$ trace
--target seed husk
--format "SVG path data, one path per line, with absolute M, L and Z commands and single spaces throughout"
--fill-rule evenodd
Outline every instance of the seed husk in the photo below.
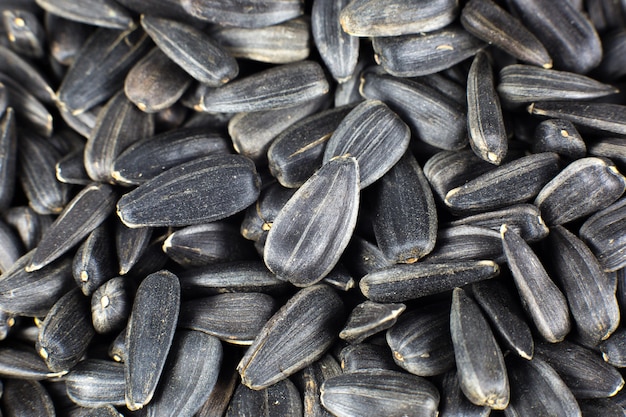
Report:
M 3 387 L 3 393 L 1 401 L 3 409 L 7 416 L 42 417 L 55 417 L 56 415 L 53 400 L 42 384 L 37 381 L 33 381 L 17 379 L 4 380 Z
M 59 377 L 68 371 L 56 372 L 51 372 L 47 365 L 40 356 L 36 354 L 32 346 L 17 343 L 13 344 L 8 343 L 3 345 L 0 349 L 0 376 L 9 379 L 36 380 L 42 380 Z
M 164 368 L 167 356 L 171 346 L 178 319 L 180 304 L 180 286 L 177 276 L 168 271 L 163 270 L 147 276 L 140 285 L 136 294 L 126 333 L 126 340 L 127 356 L 124 363 L 125 385 L 125 400 L 127 408 L 134 410 L 140 409 L 151 401 Z
M 8 108 L 0 118 L 0 208 L 4 211 L 9 208 L 14 195 L 16 171 L 18 137 L 14 109 Z
M 341 372 L 347 373 L 370 369 L 373 370 L 386 370 L 401 371 L 392 358 L 391 352 L 387 346 L 370 343 L 360 343 L 358 344 L 350 344 L 342 349 L 337 356 L 340 361 Z
M 551 119 L 540 122 L 535 131 L 533 147 L 532 148 L 534 153 L 545 152 L 555 152 L 564 157 L 574 159 L 584 158 L 587 152 L 587 147 L 580 134 L 572 122 L 558 119 Z
M 225 218 L 243 210 L 254 202 L 259 194 L 260 180 L 253 163 L 241 155 L 217 154 L 195 159 L 189 162 L 178 165 L 158 175 L 120 198 L 117 204 L 117 214 L 127 227 L 157 226 L 184 226 L 209 222 Z
M 618 368 L 622 368 L 626 367 L 626 355 L 624 355 L 626 343 L 626 332 L 623 327 L 615 331 L 609 338 L 598 345 L 598 347 L 602 354 L 603 359 L 608 363 Z
M 553 102 L 536 102 L 529 105 L 527 109 L 530 114 L 546 117 L 565 119 L 572 122 L 577 126 L 584 127 L 604 134 L 611 133 L 622 135 L 626 134 L 626 106 L 618 104 L 595 102 L 584 103 L 580 102 L 572 102 L 557 101 Z
M 300 393 L 294 384 L 287 378 L 268 387 L 257 390 L 250 389 L 241 383 L 236 389 L 225 417 L 235 417 L 260 414 L 269 417 L 297 417 L 303 415 L 303 407 Z
M 115 221 L 115 245 L 119 268 L 118 274 L 123 275 L 127 274 L 142 256 L 148 248 L 152 235 L 153 229 L 149 227 L 129 228 L 120 221 Z
M 301 0 L 273 0 L 269 1 L 249 0 L 209 3 L 203 0 L 182 0 L 180 2 L 187 13 L 195 18 L 227 26 L 244 27 L 265 27 L 295 18 L 303 14 L 304 10 L 304 5 Z
M 594 253 L 600 263 L 605 271 L 616 271 L 626 266 L 626 242 L 623 231 L 626 226 L 624 214 L 626 207 L 626 199 L 622 198 L 606 208 L 597 212 L 586 220 L 581 227 L 579 232 L 580 236 Z
M 130 315 L 132 304 L 132 286 L 125 277 L 115 277 L 110 279 L 95 290 L 91 298 L 91 315 L 94 328 L 97 332 L 102 334 L 116 332 L 124 328 Z
M 444 374 L 441 384 L 441 399 L 440 412 L 442 416 L 477 417 L 488 417 L 491 412 L 491 408 L 484 406 L 480 407 L 470 402 L 461 390 L 458 377 L 456 370 L 452 370 Z
M 330 287 L 321 284 L 305 288 L 296 293 L 265 325 L 244 356 L 237 367 L 244 385 L 256 390 L 264 388 L 284 379 L 320 358 L 333 342 L 344 321 L 344 307 L 342 301 Z
M 502 263 L 504 259 L 498 232 L 491 229 L 479 226 L 467 225 L 460 225 L 442 229 L 438 233 L 436 246 L 424 259 L 425 262 L 432 263 L 440 263 L 462 261 L 467 261 L 490 260 L 497 263 Z
M 59 160 L 55 165 L 56 177 L 57 180 L 62 183 L 78 185 L 86 185 L 92 182 L 85 169 L 84 160 L 84 146 L 83 149 L 78 149 L 68 154 Z
M 115 254 L 113 251 L 113 243 L 110 236 L 110 229 L 105 224 L 98 227 L 90 233 L 80 246 L 74 256 L 72 270 L 75 282 L 81 289 L 84 295 L 89 296 L 102 284 L 111 278 L 115 276 Z
M 365 301 L 354 308 L 348 318 L 346 324 L 339 334 L 340 338 L 351 343 L 360 343 L 370 336 L 393 326 L 396 322 L 397 318 L 407 307 L 403 304 L 382 304 L 369 301 Z
M 110 404 L 120 406 L 125 405 L 124 398 L 125 389 L 124 372 L 124 365 L 113 361 L 97 359 L 88 359 L 78 363 L 67 375 L 65 379 L 67 392 L 68 397 L 77 404 L 86 407 L 96 407 Z
M 11 49 L 25 57 L 34 58 L 43 58 L 45 45 L 45 32 L 41 23 L 37 16 L 30 12 L 22 10 L 4 10 L 2 13 L 3 26 L 6 31 Z
M 34 65 L 10 49 L 4 46 L 0 46 L 0 71 L 7 75 L 25 88 L 38 99 L 42 102 L 48 104 L 54 103 L 56 95 L 50 83 L 41 71 Z
M 37 4 L 48 12 L 62 17 L 69 20 L 96 26 L 122 30 L 131 28 L 134 25 L 132 17 L 129 12 L 115 1 L 109 0 L 37 0 Z

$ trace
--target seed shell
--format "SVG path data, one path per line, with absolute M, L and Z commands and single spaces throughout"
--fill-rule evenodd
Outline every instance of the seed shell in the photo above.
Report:
M 51 372 L 47 365 L 40 356 L 36 354 L 32 346 L 21 344 L 4 344 L 0 349 L 0 376 L 9 379 L 36 380 L 42 380 L 59 377 L 68 371 L 56 372 Z
M 432 263 L 440 263 L 462 261 L 468 261 L 489 260 L 501 264 L 504 260 L 500 239 L 498 232 L 484 227 L 469 225 L 460 225 L 442 229 L 438 233 L 436 246 L 424 259 L 425 262 Z
M 16 117 L 19 122 L 30 126 L 29 135 L 37 134 L 46 137 L 51 137 L 53 129 L 53 117 L 49 111 L 41 101 L 27 90 L 21 83 L 0 72 L 0 83 L 4 85 L 5 94 L 7 95 L 7 105 L 13 108 L 16 113 Z
M 113 251 L 113 243 L 110 237 L 110 230 L 106 225 L 101 225 L 91 232 L 79 247 L 74 256 L 72 270 L 76 283 L 81 289 L 84 295 L 89 296 L 102 284 L 106 281 L 115 276 L 115 270 L 114 265 L 115 255 Z
M 585 157 L 587 153 L 587 147 L 580 134 L 572 122 L 558 119 L 550 119 L 541 122 L 535 130 L 534 141 L 532 150 L 536 153 L 543 152 L 555 152 L 564 157 L 573 159 L 577 159 Z
M 403 304 L 380 304 L 369 301 L 365 301 L 354 308 L 351 313 L 346 324 L 339 334 L 340 338 L 351 343 L 360 343 L 370 336 L 393 326 L 396 322 L 397 318 L 407 307 Z
M 91 298 L 91 314 L 93 326 L 97 333 L 111 333 L 123 329 L 126 324 L 131 312 L 133 291 L 132 286 L 125 277 L 115 277 L 110 279 L 95 290 Z
M 156 226 L 182 226 L 205 223 L 225 218 L 243 210 L 254 202 L 259 194 L 260 179 L 253 163 L 248 159 L 240 155 L 217 154 L 195 159 L 189 162 L 178 165 L 153 178 L 120 198 L 117 205 L 117 213 L 124 224 L 129 227 Z
M 15 113 L 12 108 L 8 108 L 0 118 L 0 208 L 4 211 L 9 208 L 14 195 L 16 171 L 17 151 L 18 140 Z
M 153 229 L 149 227 L 129 228 L 120 221 L 115 222 L 115 245 L 119 268 L 118 274 L 123 275 L 127 274 L 142 256 L 148 248 L 152 235 Z
M 244 385 L 256 390 L 264 388 L 284 379 L 320 358 L 333 342 L 344 321 L 344 307 L 342 301 L 330 287 L 321 284 L 305 288 L 296 293 L 265 325 L 244 356 L 237 367 Z
M 602 354 L 603 359 L 609 364 L 620 369 L 626 367 L 626 355 L 624 355 L 626 342 L 626 332 L 623 328 L 619 328 L 609 338 L 598 345 L 598 348 Z
M 84 146 L 82 149 L 78 149 L 61 158 L 55 165 L 56 177 L 57 180 L 62 183 L 77 185 L 87 185 L 92 181 L 85 170 L 84 159 Z
M 151 401 L 164 368 L 167 356 L 171 346 L 178 319 L 180 304 L 180 286 L 177 276 L 168 271 L 163 270 L 150 275 L 143 280 L 137 291 L 127 329 L 126 338 L 127 357 L 124 363 L 125 385 L 125 400 L 127 408 L 134 410 L 140 409 Z
M 440 415 L 445 416 L 472 417 L 488 417 L 492 409 L 486 406 L 480 407 L 470 402 L 461 390 L 458 377 L 456 370 L 451 370 L 444 375 L 442 381 Z
M 624 214 L 626 209 L 626 199 L 622 198 L 606 208 L 599 211 L 584 222 L 580 229 L 580 236 L 594 253 L 600 263 L 605 271 L 616 271 L 626 266 L 626 243 L 624 230 L 626 223 Z
M 37 4 L 42 8 L 50 13 L 60 16 L 66 19 L 91 25 L 115 29 L 130 29 L 133 25 L 132 17 L 129 12 L 115 1 L 111 0 L 36 0 Z
M 529 105 L 527 109 L 530 114 L 546 117 L 558 118 L 568 120 L 572 122 L 577 126 L 584 127 L 602 133 L 613 133 L 621 135 L 626 134 L 626 106 L 617 104 L 593 102 L 588 103 L 555 101 L 557 102 L 536 102 Z
M 17 379 L 4 380 L 3 387 L 4 391 L 1 400 L 2 408 L 7 416 L 42 417 L 55 417 L 56 415 L 53 400 L 42 384 L 37 381 L 32 381 Z
M 603 138 L 595 140 L 588 145 L 587 149 L 590 156 L 604 157 L 609 159 L 614 162 L 621 172 L 626 171 L 626 138 Z
M 401 369 L 397 366 L 392 358 L 391 353 L 388 347 L 383 345 L 368 343 L 360 343 L 358 344 L 351 344 L 343 348 L 339 353 L 338 358 L 340 361 L 342 373 L 347 373 L 356 372 L 364 370 L 387 370 L 400 371 Z
M 251 415 L 262 415 L 268 417 L 297 417 L 303 415 L 303 406 L 300 393 L 294 384 L 287 378 L 268 387 L 257 390 L 250 389 L 241 383 L 236 389 L 225 417 L 239 417 Z
M 264 27 L 283 22 L 302 15 L 304 11 L 304 3 L 300 0 L 245 0 L 218 2 L 209 3 L 203 0 L 181 0 L 180 2 L 187 13 L 195 18 L 227 26 L 244 27 Z
M 3 26 L 6 31 L 11 49 L 25 57 L 36 58 L 43 58 L 45 43 L 45 32 L 41 23 L 37 16 L 30 12 L 22 10 L 4 10 L 2 13 Z
M 247 239 L 257 241 L 265 239 L 276 217 L 287 202 L 292 197 L 296 190 L 285 188 L 276 183 L 273 183 L 264 188 L 255 205 L 249 207 L 241 224 L 240 229 L 241 235 Z
M 78 363 L 68 374 L 65 379 L 67 392 L 68 397 L 77 404 L 86 407 L 94 407 L 103 406 L 109 404 L 120 406 L 125 405 L 124 398 L 125 389 L 124 372 L 124 365 L 113 361 L 97 359 L 88 359 Z
M 53 104 L 56 98 L 56 95 L 49 82 L 42 72 L 31 63 L 7 47 L 0 46 L 0 71 L 7 75 L 25 88 L 40 101 L 47 104 Z
M 303 408 L 306 412 L 307 417 L 331 417 L 328 411 L 321 406 L 320 397 L 320 388 L 324 381 L 331 377 L 341 374 L 342 372 L 341 368 L 333 356 L 328 354 L 324 356 L 317 361 L 303 369 L 297 376 L 296 384 L 302 393 L 303 399 Z

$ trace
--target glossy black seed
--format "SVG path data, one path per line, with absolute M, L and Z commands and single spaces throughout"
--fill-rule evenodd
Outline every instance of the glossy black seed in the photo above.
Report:
M 91 298 L 91 315 L 94 328 L 98 333 L 109 333 L 119 331 L 124 328 L 130 315 L 132 304 L 132 286 L 125 277 L 116 277 L 110 279 L 99 287 L 93 294 Z

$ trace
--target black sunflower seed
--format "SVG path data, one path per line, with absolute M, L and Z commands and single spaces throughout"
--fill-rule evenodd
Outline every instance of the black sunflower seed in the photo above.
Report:
M 87 359 L 77 364 L 68 374 L 65 379 L 67 392 L 68 397 L 76 404 L 86 407 L 96 407 L 110 404 L 120 406 L 125 405 L 124 398 L 125 389 L 124 372 L 124 365 L 113 361 L 97 359 Z
M 111 0 L 37 0 L 38 5 L 49 12 L 69 20 L 85 23 L 91 25 L 115 29 L 130 29 L 133 25 L 133 19 L 129 12 L 115 1 Z

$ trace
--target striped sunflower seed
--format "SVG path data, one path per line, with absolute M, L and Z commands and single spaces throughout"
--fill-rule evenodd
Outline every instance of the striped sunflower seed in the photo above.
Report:
M 303 399 L 303 409 L 306 410 L 306 415 L 310 417 L 331 417 L 328 411 L 321 405 L 320 398 L 320 388 L 324 381 L 331 377 L 342 374 L 341 368 L 332 355 L 329 354 L 324 356 L 317 361 L 303 369 L 297 376 L 297 385 L 302 393 Z
M 97 359 L 88 359 L 78 363 L 67 375 L 65 379 L 67 392 L 68 397 L 76 404 L 86 407 L 96 407 L 110 404 L 120 406 L 125 405 L 124 398 L 125 389 L 124 372 L 124 365 L 113 361 Z
M 168 271 L 162 270 L 146 277 L 139 286 L 134 300 L 126 334 L 126 342 L 127 356 L 124 363 L 125 387 L 125 402 L 128 410 L 137 410 L 142 408 L 151 401 L 164 368 L 167 356 L 171 346 L 178 319 L 180 304 L 180 286 L 177 276 Z
M 424 259 L 425 262 L 432 263 L 439 263 L 465 261 L 489 260 L 498 263 L 502 263 L 504 259 L 498 232 L 484 227 L 469 225 L 460 225 L 439 230 L 437 237 L 437 243 L 435 247 Z
M 603 58 L 599 65 L 596 69 L 596 73 L 604 79 L 611 80 L 617 80 L 625 74 L 623 66 L 623 52 L 626 47 L 626 32 L 621 30 L 621 25 L 614 29 L 617 29 L 602 36 Z M 618 11 L 615 15 L 616 15 L 620 12 Z
M 120 198 L 117 204 L 117 213 L 123 223 L 129 227 L 156 226 L 182 226 L 205 223 L 225 218 L 243 210 L 254 202 L 259 194 L 260 180 L 253 163 L 241 155 L 217 154 L 195 159 L 189 162 L 178 165 L 153 178 Z
M 110 279 L 93 292 L 91 299 L 91 314 L 93 326 L 97 333 L 105 334 L 119 331 L 124 328 L 130 315 L 132 304 L 132 286 L 125 277 L 115 277 Z
M 396 322 L 397 318 L 407 307 L 403 304 L 383 304 L 366 301 L 359 304 L 352 310 L 344 327 L 339 334 L 340 338 L 351 343 L 360 343 L 370 336 L 393 326 Z
M 554 102 L 538 102 L 530 104 L 527 109 L 530 114 L 539 116 L 564 119 L 573 122 L 576 126 L 583 127 L 602 133 L 613 133 L 621 135 L 626 134 L 626 106 L 617 104 L 593 102 L 588 103 L 576 102 L 567 102 L 558 101 Z
M 441 395 L 440 415 L 445 416 L 482 417 L 488 417 L 492 409 L 486 406 L 480 407 L 470 402 L 463 393 L 460 387 L 458 376 L 456 370 L 452 370 L 443 375 Z
M 602 354 L 603 359 L 609 364 L 618 368 L 622 368 L 626 367 L 626 357 L 624 347 L 626 344 L 626 331 L 624 328 L 620 328 L 613 333 L 609 338 L 598 345 L 598 348 Z
M 37 4 L 48 12 L 62 17 L 69 20 L 84 23 L 90 25 L 122 30 L 131 28 L 134 24 L 131 14 L 117 2 L 112 0 L 81 0 L 77 1 L 69 0 L 37 0 Z
M 53 131 L 53 117 L 49 111 L 41 101 L 27 90 L 21 83 L 0 72 L 0 81 L 4 86 L 5 93 L 7 97 L 7 105 L 13 108 L 16 114 L 16 118 L 20 123 L 29 126 L 28 133 L 20 133 L 23 135 L 30 135 L 37 134 L 47 138 L 51 136 Z
M 546 222 L 551 225 L 557 225 L 566 223 L 607 207 L 618 199 L 626 189 L 626 179 L 609 159 L 590 157 L 574 161 L 564 169 L 544 186 L 537 196 L 534 203 L 541 211 Z
M 51 372 L 41 357 L 36 354 L 32 346 L 16 343 L 18 344 L 4 344 L 0 349 L 0 376 L 9 379 L 36 380 L 42 380 L 56 378 L 66 374 L 68 371 L 55 372 Z
M 84 159 L 84 146 L 83 149 L 78 149 L 61 158 L 55 165 L 56 177 L 57 180 L 62 183 L 78 185 L 87 185 L 92 181 L 85 170 Z
M 7 47 L 0 46 L 0 71 L 5 74 L 25 88 L 40 101 L 47 104 L 54 104 L 56 95 L 50 83 L 50 82 L 40 69 Z
M 224 416 L 236 388 L 239 382 L 239 375 L 235 369 L 236 363 L 233 359 L 232 355 L 228 355 L 228 349 L 223 353 L 223 362 L 216 382 L 209 396 L 205 402 L 195 415 L 195 417 L 201 417 Z
M 105 225 L 101 225 L 90 233 L 80 246 L 74 256 L 73 261 L 72 270 L 75 282 L 81 289 L 84 295 L 89 296 L 102 284 L 106 281 L 115 276 L 115 254 L 113 251 L 113 243 L 110 234 L 110 229 Z
M 181 0 L 180 2 L 187 13 L 195 18 L 226 26 L 245 27 L 265 27 L 295 18 L 303 14 L 304 10 L 304 5 L 302 0 L 241 0 L 212 3 L 204 0 Z
M 343 373 L 349 373 L 364 370 L 388 370 L 399 371 L 402 369 L 397 366 L 392 358 L 391 353 L 388 347 L 383 345 L 368 343 L 360 343 L 358 344 L 351 344 L 343 348 L 339 353 L 338 358 L 340 362 L 341 369 Z
M 264 261 L 268 268 L 280 278 L 288 281 L 297 286 L 305 286 L 314 284 L 324 278 L 338 262 L 351 237 L 356 224 L 359 205 L 359 167 L 356 159 L 352 157 L 339 157 L 328 162 L 307 181 L 288 201 L 274 220 L 268 234 L 264 250 Z
M 587 153 L 587 148 L 580 134 L 572 122 L 558 119 L 551 119 L 540 122 L 535 130 L 534 141 L 532 149 L 534 153 L 547 152 L 555 152 L 564 157 L 574 159 L 579 159 L 585 157 Z
M 42 417 L 55 417 L 56 415 L 54 404 L 51 397 L 42 384 L 37 381 L 31 381 L 18 379 L 4 380 L 3 387 L 3 394 L 1 400 L 2 408 L 7 416 Z
M 234 417 L 250 415 L 261 415 L 269 417 L 297 417 L 303 415 L 303 405 L 300 393 L 294 384 L 287 378 L 268 387 L 257 390 L 250 389 L 241 383 L 236 389 L 225 417 Z
M 148 227 L 138 228 L 129 228 L 120 221 L 116 221 L 115 226 L 115 246 L 119 267 L 118 274 L 123 275 L 128 273 L 146 251 L 150 242 L 152 235 L 153 229 Z
M 49 51 L 55 61 L 63 65 L 68 66 L 72 64 L 82 45 L 91 34 L 95 27 L 90 25 L 67 19 L 52 13 L 46 13 L 44 19 L 47 35 L 47 40 L 49 47 Z M 53 95 L 54 90 L 50 89 Z
M 562 341 L 569 332 L 571 327 L 567 302 L 563 294 L 550 278 L 536 255 L 522 238 L 504 224 L 501 228 L 502 245 L 521 300 L 525 310 L 530 317 L 543 338 L 552 343 Z
M 305 288 L 296 293 L 264 326 L 237 366 L 244 385 L 256 390 L 264 388 L 284 379 L 320 358 L 333 342 L 344 321 L 344 304 L 331 287 L 322 284 Z
M 352 274 L 357 278 L 361 278 L 368 274 L 386 268 L 395 264 L 387 259 L 379 248 L 375 245 L 357 235 L 354 234 L 344 254 L 344 258 Z
M 440 396 L 436 388 L 426 379 L 413 375 L 387 370 L 365 370 L 340 375 L 330 378 L 323 383 L 321 390 L 321 402 L 333 415 L 341 417 L 372 416 L 380 415 L 393 416 L 412 415 L 422 417 L 433 417 L 437 415 Z
M 594 253 L 600 263 L 605 271 L 616 271 L 626 266 L 626 241 L 624 231 L 626 224 L 624 213 L 626 212 L 626 198 L 622 198 L 606 208 L 597 212 L 586 220 L 581 227 L 579 232 L 580 236 Z
M 626 139 L 617 137 L 615 138 L 606 138 L 596 139 L 589 143 L 587 148 L 590 156 L 604 157 L 613 161 L 622 172 L 626 171 Z
M 266 238 L 268 230 L 270 230 L 274 220 L 282 208 L 297 190 L 284 188 L 278 184 L 274 183 L 263 189 L 255 204 L 247 209 L 243 220 L 240 227 L 240 232 L 242 236 L 249 240 L 258 241 Z

